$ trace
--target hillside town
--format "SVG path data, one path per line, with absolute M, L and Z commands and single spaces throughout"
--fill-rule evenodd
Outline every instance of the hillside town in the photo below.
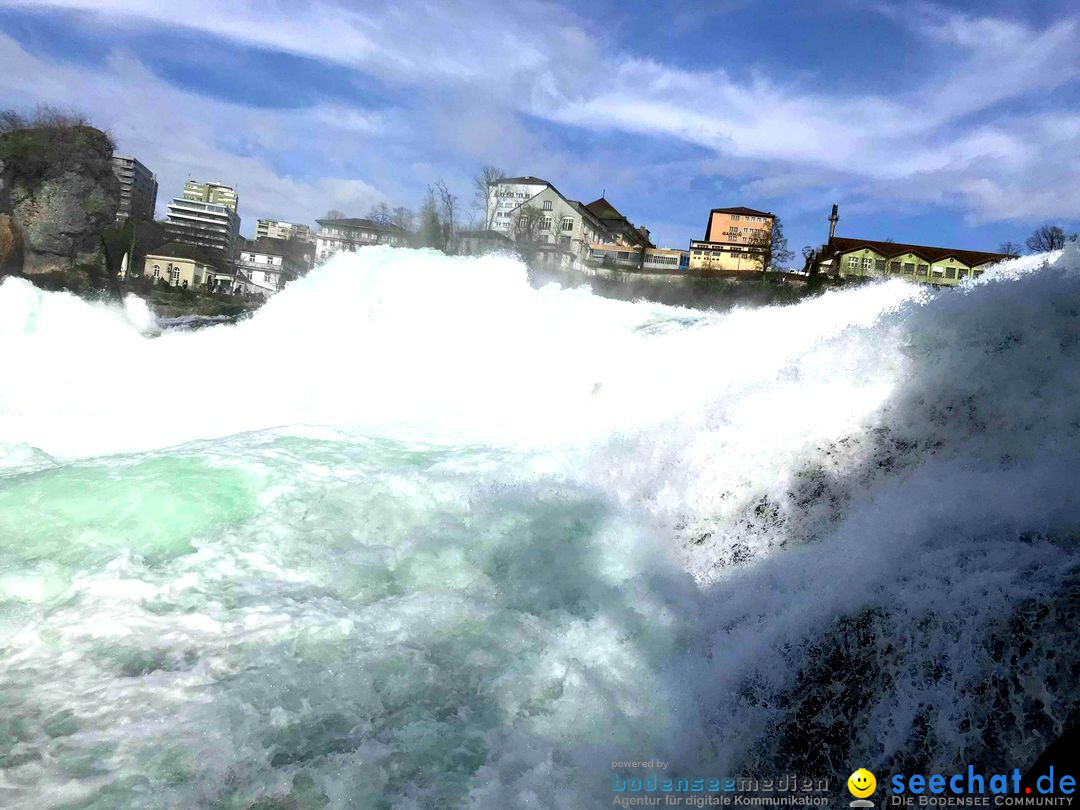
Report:
M 566 197 L 553 183 L 535 176 L 493 177 L 487 181 L 487 198 L 480 227 L 459 229 L 444 216 L 435 229 L 438 240 L 425 239 L 421 229 L 412 228 L 412 214 L 402 209 L 376 211 L 366 217 L 351 217 L 335 211 L 317 221 L 318 230 L 292 221 L 258 219 L 255 240 L 240 236 L 239 192 L 225 183 L 188 180 L 179 195 L 168 201 L 163 228 L 168 240 L 131 266 L 126 258 L 122 275 L 140 275 L 157 283 L 266 298 L 334 254 L 373 245 L 438 247 L 448 253 L 476 256 L 503 250 L 524 257 L 531 267 L 587 277 L 654 277 L 676 282 L 681 278 L 756 279 L 766 277 L 780 283 L 803 284 L 815 276 L 830 280 L 894 278 L 938 286 L 950 286 L 981 275 L 989 265 L 1018 254 L 1014 247 L 996 251 L 900 243 L 864 235 L 838 236 L 839 206 L 833 203 L 828 219 L 828 236 L 816 249 L 803 251 L 801 268 L 785 266 L 791 258 L 777 214 L 738 204 L 708 210 L 702 236 L 685 247 L 657 246 L 647 226 L 635 224 L 604 194 L 588 203 Z M 133 156 L 115 156 L 112 163 L 121 187 L 117 220 L 152 221 L 156 208 L 157 182 L 153 173 Z M 435 194 L 428 201 L 437 210 Z
M 180 311 L 194 294 L 216 297 L 215 313 L 250 309 L 338 253 L 373 246 L 432 248 L 453 255 L 512 254 L 528 265 L 534 280 L 591 285 L 599 294 L 708 306 L 702 290 L 740 290 L 726 300 L 745 299 L 748 290 L 764 303 L 780 303 L 827 286 L 890 277 L 944 288 L 981 275 L 991 264 L 1020 254 L 1020 247 L 1009 242 L 996 249 L 899 243 L 875 234 L 841 234 L 839 203 L 823 217 L 821 243 L 804 247 L 798 260 L 789 248 L 778 213 L 744 204 L 725 204 L 702 212 L 703 229 L 685 245 L 659 245 L 624 203 L 607 198 L 606 189 L 588 203 L 565 195 L 553 182 L 533 175 L 512 176 L 486 165 L 475 178 L 471 207 L 441 181 L 429 188 L 418 213 L 380 203 L 361 217 L 332 209 L 312 226 L 294 219 L 257 219 L 252 239 L 241 235 L 241 190 L 227 182 L 189 178 L 164 206 L 164 219 L 157 219 L 159 186 L 156 174 L 134 155 L 117 155 L 107 133 L 61 115 L 30 122 L 10 115 L 5 150 L 61 154 L 65 165 L 77 168 L 75 185 L 54 188 L 35 159 L 7 160 L 7 183 L 27 199 L 18 211 L 0 212 L 0 236 L 8 245 L 0 258 L 0 271 L 61 278 L 60 287 L 79 289 L 62 279 L 73 267 L 92 274 L 99 265 L 111 282 L 91 284 L 101 290 L 121 283 L 159 300 L 168 296 Z M 1033 253 L 1061 247 L 1070 236 L 1056 226 L 1044 225 L 1026 243 Z M 42 228 L 50 221 L 68 221 L 63 231 L 42 240 Z M 44 211 L 43 200 L 74 199 L 65 211 Z M 96 199 L 92 207 L 78 201 L 89 195 Z M 26 238 L 43 242 L 39 252 Z M 105 252 L 94 258 L 99 240 Z M 761 295 L 762 281 L 772 290 Z

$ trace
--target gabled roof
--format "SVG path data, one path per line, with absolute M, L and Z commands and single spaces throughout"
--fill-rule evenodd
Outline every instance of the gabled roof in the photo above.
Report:
M 722 213 L 752 216 L 757 216 L 775 218 L 775 215 L 770 212 L 762 211 L 746 207 L 738 206 L 739 207 L 719 208 L 715 208 L 711 209 L 711 213 Z
M 551 186 L 552 184 L 545 180 L 532 176 L 520 176 L 518 177 L 498 178 L 500 179 L 492 181 L 487 185 L 509 184 L 525 184 L 534 185 L 538 184 Z
M 603 197 L 585 205 L 591 212 L 601 220 L 619 220 L 628 221 L 612 204 Z
M 319 225 L 325 227 L 329 226 L 355 228 L 359 228 L 389 232 L 401 233 L 405 233 L 405 230 L 396 225 L 388 223 L 380 223 L 370 219 L 364 218 L 343 218 L 341 219 L 321 219 L 315 220 Z
M 917 245 L 852 238 L 834 237 L 828 243 L 828 254 L 845 253 L 865 248 L 873 250 L 886 258 L 890 258 L 909 253 L 914 253 L 931 263 L 952 257 L 971 267 L 981 264 L 1013 258 L 1006 254 Z
M 635 238 L 647 247 L 653 247 L 651 240 L 613 206 L 604 196 L 584 206 L 608 227 L 619 229 L 622 233 L 635 233 Z
M 603 227 L 604 223 L 587 205 L 575 200 L 567 200 L 567 203 L 583 216 L 591 219 L 598 225 Z

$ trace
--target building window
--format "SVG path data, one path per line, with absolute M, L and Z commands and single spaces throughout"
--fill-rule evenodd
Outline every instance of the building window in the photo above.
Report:
M 850 256 L 848 259 L 848 264 L 849 268 L 853 270 L 857 270 L 859 266 L 859 258 L 855 256 Z
M 885 269 L 885 260 L 881 259 L 875 261 L 875 270 L 878 272 L 884 273 Z
M 956 268 L 952 267 L 948 267 L 945 271 L 945 277 L 949 279 L 956 279 Z
M 156 280 L 160 278 L 160 265 L 155 264 L 153 267 L 153 272 L 152 277 Z
M 562 247 L 569 248 L 571 245 L 571 238 L 568 236 L 560 236 L 559 239 L 560 244 Z
M 888 267 L 888 271 L 891 273 L 900 273 L 900 263 L 895 261 L 890 261 Z
M 928 273 L 929 266 L 921 263 L 918 267 L 917 275 L 925 277 Z
M 959 278 L 966 278 L 968 275 L 968 270 L 965 268 L 959 268 L 958 275 Z
M 552 217 L 548 216 L 543 216 L 540 220 L 540 230 L 550 230 L 552 225 Z
M 518 223 L 519 227 L 523 228 L 527 228 L 529 224 L 529 218 L 528 214 L 523 214 L 519 216 Z
M 552 209 L 552 202 L 550 201 L 544 201 L 543 204 L 543 210 L 546 211 L 551 211 Z
M 731 215 L 731 220 L 736 221 L 740 220 L 740 216 L 738 215 Z
M 913 274 L 915 269 L 914 263 L 903 263 L 903 273 L 909 275 Z
M 171 268 L 170 279 L 173 284 L 178 284 L 180 279 L 180 268 Z
M 574 226 L 574 221 L 572 217 L 563 217 L 561 225 L 561 229 L 565 231 L 568 230 L 572 230 Z
M 974 270 L 973 272 L 973 276 L 974 278 L 978 278 L 982 276 L 984 271 L 982 270 Z

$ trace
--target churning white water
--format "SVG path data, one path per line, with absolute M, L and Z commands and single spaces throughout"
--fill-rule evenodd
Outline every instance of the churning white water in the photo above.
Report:
M 1080 711 L 1076 685 L 1077 545 L 1080 517 L 1080 257 L 1076 252 L 1011 261 L 964 288 L 936 293 L 898 281 L 827 294 L 792 307 L 712 313 L 601 299 L 583 290 L 531 289 L 522 266 L 506 258 L 457 259 L 426 252 L 371 248 L 334 260 L 281 293 L 248 321 L 189 332 L 157 330 L 144 304 L 94 305 L 10 279 L 0 285 L 0 805 L 13 807 L 576 808 L 611 805 L 611 762 L 659 758 L 691 778 L 796 771 L 835 779 L 856 767 L 949 769 L 961 764 L 1025 767 Z

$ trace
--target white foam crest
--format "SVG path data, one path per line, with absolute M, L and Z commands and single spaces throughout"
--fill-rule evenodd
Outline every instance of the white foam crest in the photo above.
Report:
M 685 776 L 724 776 L 745 765 L 773 774 L 785 724 L 814 729 L 821 701 L 804 701 L 847 676 L 813 648 L 831 643 L 889 677 L 864 683 L 863 714 L 837 716 L 860 763 L 890 767 L 929 710 L 941 727 L 922 738 L 928 766 L 950 765 L 985 741 L 964 719 L 986 719 L 977 689 L 1004 670 L 986 649 L 987 630 L 1027 599 L 1050 600 L 1074 566 L 1080 511 L 1076 316 L 1080 262 L 1072 253 L 1006 262 L 975 283 L 939 293 L 898 281 L 836 291 L 791 307 L 712 313 L 599 299 L 584 290 L 530 289 L 521 266 L 504 258 L 448 259 L 435 253 L 370 249 L 331 261 L 240 324 L 146 338 L 123 312 L 4 283 L 0 296 L 0 448 L 0 599 L 13 606 L 0 685 L 18 697 L 10 709 L 26 736 L 12 746 L 22 807 L 50 798 L 89 801 L 107 787 L 127 806 L 179 806 L 324 796 L 329 806 L 578 807 L 610 802 L 610 760 L 666 755 Z M 835 639 L 866 615 L 892 658 Z M 1039 736 L 996 741 L 1000 756 L 1029 762 Z M 53 458 L 178 444 L 176 449 L 79 463 Z M 1048 702 L 1029 712 L 1049 728 L 1066 709 Z M 826 743 L 815 737 L 798 750 L 808 756 Z
M 600 299 L 583 290 L 531 289 L 523 266 L 506 257 L 450 258 L 431 252 L 372 248 L 336 258 L 281 293 L 254 317 L 239 324 L 146 337 L 149 320 L 105 307 L 34 290 L 24 282 L 8 280 L 0 289 L 4 327 L 0 335 L 0 441 L 23 441 L 57 456 L 72 456 L 138 450 L 277 426 L 306 424 L 346 426 L 447 439 L 536 445 L 646 426 L 691 412 L 735 387 L 766 384 L 776 369 L 798 357 L 807 346 L 924 294 L 916 288 L 898 283 L 823 298 L 791 309 L 744 310 L 722 315 Z

